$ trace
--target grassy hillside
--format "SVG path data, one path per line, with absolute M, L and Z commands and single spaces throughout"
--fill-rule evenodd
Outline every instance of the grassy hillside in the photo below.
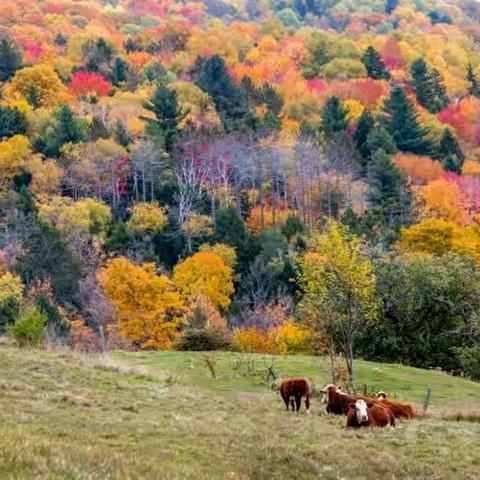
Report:
M 90 359 L 53 353 L 20 351 L 7 346 L 0 346 L 0 478 L 50 479 L 209 478 L 253 479 L 274 478 L 353 478 L 357 479 L 394 478 L 478 478 L 480 474 L 480 423 L 447 421 L 443 417 L 456 411 L 460 404 L 479 410 L 480 386 L 435 372 L 427 372 L 390 365 L 359 364 L 359 381 L 381 384 L 384 388 L 397 391 L 402 397 L 420 400 L 426 384 L 432 386 L 434 393 L 432 414 L 427 419 L 401 424 L 395 430 L 353 431 L 344 429 L 345 418 L 323 416 L 318 399 L 314 400 L 312 415 L 288 415 L 277 397 L 259 377 L 246 377 L 233 368 L 236 355 L 218 354 L 218 380 L 210 378 L 199 353 L 114 354 L 115 360 Z M 281 358 L 276 369 L 283 374 L 306 374 L 319 383 L 327 377 L 316 359 L 305 357 Z M 263 358 L 255 357 L 259 371 Z M 451 404 L 449 396 L 453 391 L 456 395 Z

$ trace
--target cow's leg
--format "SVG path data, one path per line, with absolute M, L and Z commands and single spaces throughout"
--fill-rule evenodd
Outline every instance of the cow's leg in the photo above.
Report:
M 305 398 L 305 405 L 307 414 L 311 413 L 309 411 L 310 404 L 309 395 L 307 394 Z
M 286 406 L 287 413 L 289 410 L 289 406 L 290 400 L 288 396 L 282 396 L 283 399 Z
M 296 395 L 295 398 L 296 413 L 298 414 L 298 412 L 301 406 L 301 402 L 302 396 L 300 395 Z

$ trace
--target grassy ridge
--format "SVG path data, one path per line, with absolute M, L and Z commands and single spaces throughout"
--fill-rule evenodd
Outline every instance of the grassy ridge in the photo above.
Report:
M 83 479 L 231 478 L 236 479 L 297 478 L 356 479 L 395 478 L 478 478 L 480 474 L 480 423 L 445 421 L 434 415 L 424 420 L 400 424 L 395 430 L 353 431 L 343 429 L 345 418 L 324 416 L 316 399 L 312 415 L 287 415 L 278 397 L 257 379 L 242 376 L 231 368 L 234 359 L 231 354 L 219 354 L 218 380 L 210 379 L 199 354 L 183 353 L 115 354 L 115 362 L 42 352 L 26 352 L 1 345 L 0 357 L 0 478 Z M 374 379 L 374 375 L 387 375 L 393 387 L 397 378 L 409 386 L 404 396 L 421 399 L 426 382 L 432 384 L 439 411 L 448 408 L 449 391 L 456 388 L 456 402 L 472 403 L 480 398 L 480 386 L 434 372 L 424 372 L 401 367 L 360 363 L 358 381 Z M 279 359 L 278 369 L 283 374 L 306 374 L 321 381 L 317 360 L 307 357 Z M 415 381 L 421 378 L 422 384 L 414 388 Z M 147 370 L 136 365 L 147 365 Z

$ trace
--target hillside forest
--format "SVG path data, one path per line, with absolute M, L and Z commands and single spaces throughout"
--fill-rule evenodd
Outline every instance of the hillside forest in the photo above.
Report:
M 0 331 L 22 346 L 66 345 L 83 352 L 114 350 L 229 350 L 280 354 L 327 354 L 340 365 L 337 373 L 354 382 L 353 357 L 442 370 L 480 380 L 480 3 L 470 0 L 2 0 L 0 8 Z

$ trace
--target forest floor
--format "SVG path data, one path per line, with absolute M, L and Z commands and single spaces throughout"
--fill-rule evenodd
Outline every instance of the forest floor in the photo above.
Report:
M 409 422 L 400 422 L 395 429 L 345 430 L 345 417 L 326 416 L 318 395 L 313 398 L 311 415 L 287 413 L 277 393 L 271 389 L 272 380 L 265 375 L 271 359 L 265 356 L 215 352 L 208 357 L 215 363 L 216 378 L 212 378 L 203 354 L 190 352 L 114 353 L 108 358 L 22 350 L 0 344 L 0 479 L 7 479 L 268 479 L 272 478 L 291 479 L 480 479 L 480 385 L 436 371 L 428 371 L 393 365 L 357 361 L 357 383 L 392 392 L 398 398 L 420 403 L 428 386 L 433 392 L 429 414 L 424 418 Z M 309 377 L 317 389 L 329 381 L 327 365 L 319 357 L 278 357 L 273 366 L 278 376 L 295 375 Z

